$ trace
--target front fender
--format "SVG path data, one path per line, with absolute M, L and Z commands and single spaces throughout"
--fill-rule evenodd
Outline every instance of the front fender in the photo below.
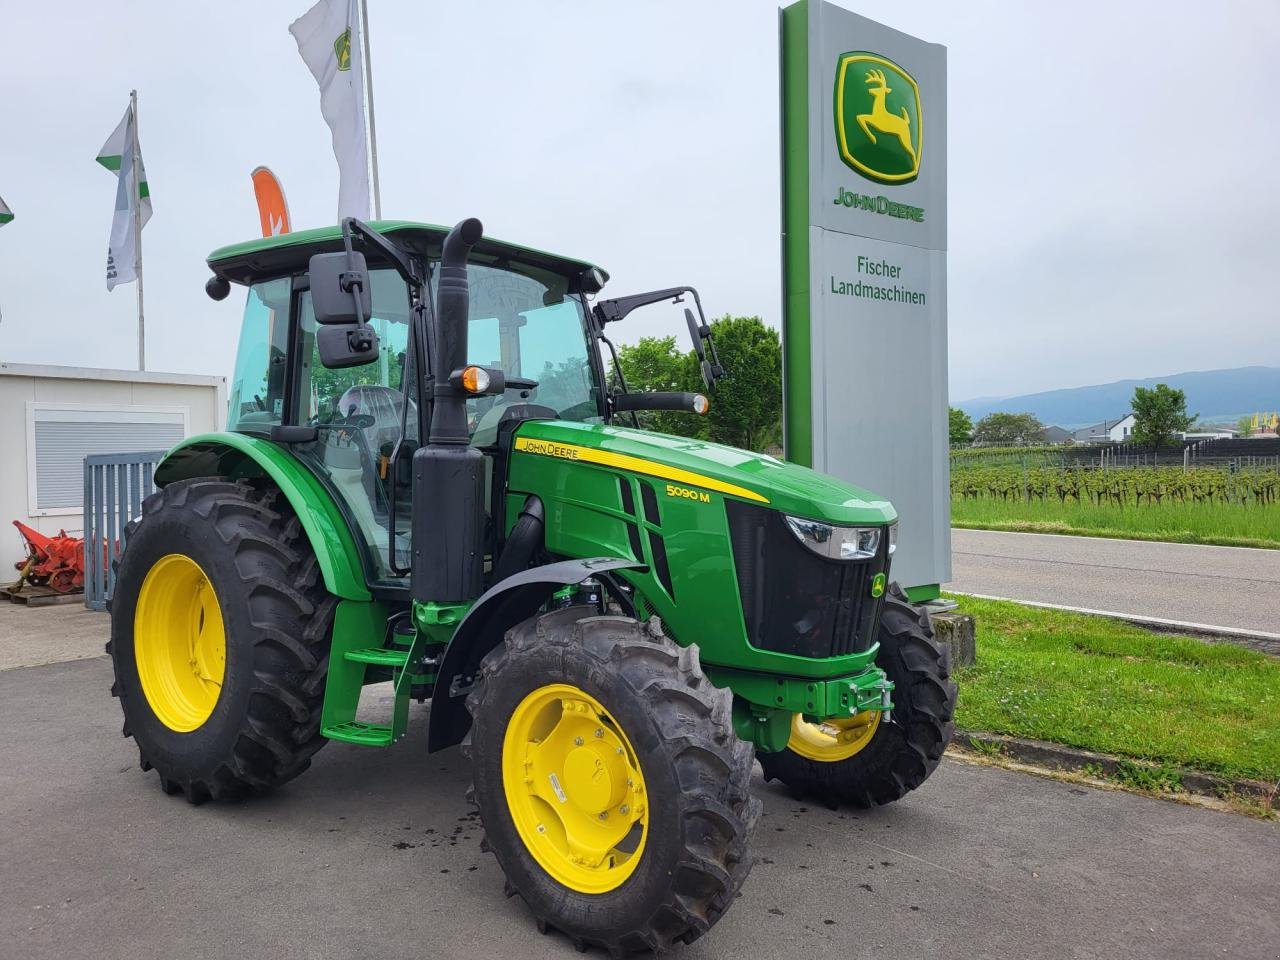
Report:
M 237 479 L 267 476 L 273 481 L 294 509 L 317 557 L 326 589 L 342 599 L 369 601 L 371 596 L 367 587 L 359 549 L 340 510 L 323 484 L 283 446 L 262 438 L 228 432 L 197 435 L 183 441 L 167 453 L 155 470 L 155 484 L 161 487 L 178 480 L 201 476 L 220 476 Z
M 466 692 L 484 657 L 501 642 L 507 629 L 533 615 L 556 590 L 608 571 L 644 566 L 633 561 L 604 557 L 561 561 L 525 570 L 507 577 L 486 591 L 469 610 L 450 640 L 440 663 L 429 716 L 428 753 L 461 743 L 471 723 L 465 704 Z M 454 680 L 460 680 L 460 690 L 454 691 Z

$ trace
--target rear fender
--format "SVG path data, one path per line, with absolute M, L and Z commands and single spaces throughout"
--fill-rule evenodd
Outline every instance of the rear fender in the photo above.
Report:
M 235 480 L 266 476 L 272 480 L 293 508 L 317 557 L 326 588 L 332 594 L 347 600 L 369 601 L 371 596 L 367 586 L 359 548 L 340 509 L 319 479 L 282 445 L 261 438 L 235 433 L 218 433 L 193 436 L 183 441 L 169 452 L 156 468 L 155 483 L 161 487 L 178 480 L 201 476 L 220 476 Z
M 525 570 L 507 577 L 486 591 L 469 610 L 450 640 L 439 666 L 429 717 L 428 751 L 433 752 L 460 743 L 470 726 L 470 718 L 465 705 L 466 695 L 485 656 L 501 642 L 506 631 L 534 614 L 558 590 L 596 575 L 619 569 L 644 567 L 634 561 L 602 557 L 561 561 Z

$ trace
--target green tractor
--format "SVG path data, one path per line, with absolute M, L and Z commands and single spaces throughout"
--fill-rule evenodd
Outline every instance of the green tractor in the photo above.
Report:
M 830 805 L 884 805 L 920 785 L 936 767 L 951 736 L 956 689 L 926 613 L 887 580 L 896 540 L 896 512 L 884 498 L 774 457 L 638 429 L 636 411 L 707 411 L 703 394 L 628 392 L 605 329 L 646 304 L 681 301 L 709 389 L 721 373 L 697 292 L 687 287 L 601 300 L 607 274 L 589 263 L 487 238 L 474 218 L 449 229 L 414 222 L 347 220 L 341 226 L 256 240 L 213 252 L 208 294 L 222 300 L 236 283 L 249 288 L 225 432 L 192 437 L 168 453 L 155 472 L 158 489 L 128 526 L 110 608 L 114 688 L 144 771 L 156 769 L 163 789 L 193 803 L 265 793 L 299 775 L 329 740 L 387 748 L 405 735 L 411 700 L 428 701 L 426 750 L 464 747 L 488 848 L 539 924 L 618 955 L 694 941 L 728 910 L 753 864 L 750 840 L 762 804 L 749 792 L 754 760 L 794 791 Z M 389 680 L 395 692 L 390 716 L 360 713 L 362 687 Z

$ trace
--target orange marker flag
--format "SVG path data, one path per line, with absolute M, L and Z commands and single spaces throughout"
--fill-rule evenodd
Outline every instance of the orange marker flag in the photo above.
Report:
M 291 228 L 287 201 L 278 179 L 270 169 L 264 166 L 259 166 L 252 171 L 251 177 L 260 215 L 260 224 L 264 238 L 291 232 Z

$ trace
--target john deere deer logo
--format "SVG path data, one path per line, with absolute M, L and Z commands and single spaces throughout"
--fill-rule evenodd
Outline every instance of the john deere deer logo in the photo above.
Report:
M 349 71 L 351 66 L 351 31 L 349 27 L 334 40 L 334 49 L 338 71 Z
M 840 156 L 845 163 L 864 177 L 880 183 L 899 184 L 914 181 L 919 173 L 922 139 L 922 117 L 919 90 L 914 78 L 901 67 L 881 55 L 862 52 L 843 53 L 837 64 L 835 83 L 835 126 Z

